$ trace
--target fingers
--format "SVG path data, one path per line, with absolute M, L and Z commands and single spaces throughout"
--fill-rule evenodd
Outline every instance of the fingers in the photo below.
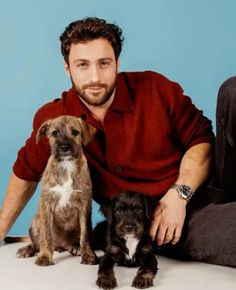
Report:
M 166 244 L 172 241 L 174 237 L 174 233 L 175 231 L 176 230 L 172 229 L 173 230 L 167 229 L 163 243 L 164 244 Z
M 157 208 L 153 218 L 152 223 L 150 229 L 150 235 L 153 241 L 156 240 L 156 241 L 159 247 L 160 246 L 163 244 L 168 243 L 173 240 L 175 228 L 167 228 L 169 227 L 165 224 L 163 224 L 161 212 L 160 208 Z
M 175 231 L 174 237 L 173 238 L 171 242 L 173 246 L 174 245 L 179 241 L 181 235 L 182 227 L 177 227 Z
M 172 228 L 162 225 L 161 224 L 161 216 L 157 215 L 153 219 L 150 230 L 150 235 L 153 241 L 156 240 L 156 241 L 159 247 L 160 246 L 163 244 L 164 244 L 168 243 L 172 241 L 174 237 L 175 229 L 173 226 Z
M 156 240 L 158 246 L 160 246 L 164 244 L 170 243 L 174 245 L 179 241 L 184 221 L 184 215 L 177 215 L 178 219 L 173 213 L 173 210 L 169 211 L 165 210 L 167 209 L 160 206 L 157 206 L 156 210 L 153 217 L 152 223 L 150 229 L 150 237 L 151 235 L 153 241 Z
M 158 230 L 157 237 L 157 241 L 158 245 L 166 244 L 171 242 L 172 245 L 175 245 L 179 240 L 181 236 L 181 234 L 182 226 L 178 226 L 175 228 L 167 228 L 166 230 Z M 164 232 L 164 231 L 165 231 L 165 235 Z M 159 235 L 160 232 L 160 236 Z
M 166 229 L 162 227 L 161 226 L 158 230 L 157 234 L 156 239 L 158 246 L 161 246 L 164 242 L 166 234 Z
M 160 217 L 156 216 L 152 223 L 150 230 L 150 235 L 153 241 L 156 240 L 158 246 L 160 246 L 164 244 L 170 243 L 170 242 L 174 245 L 179 241 L 181 234 L 181 232 L 182 226 L 173 227 L 161 225 L 161 221 Z

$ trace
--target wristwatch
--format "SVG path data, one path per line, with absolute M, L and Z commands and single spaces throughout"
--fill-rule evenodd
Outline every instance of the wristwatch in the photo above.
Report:
M 183 184 L 174 184 L 169 188 L 175 189 L 177 192 L 180 198 L 185 199 L 188 203 L 192 197 L 194 194 L 194 193 L 191 188 L 190 186 Z

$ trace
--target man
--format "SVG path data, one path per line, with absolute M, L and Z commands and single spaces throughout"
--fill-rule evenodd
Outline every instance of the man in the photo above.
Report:
M 228 259 L 218 253 L 211 253 L 214 228 L 216 222 L 221 231 L 217 237 L 217 246 L 222 245 L 218 250 L 225 253 L 224 242 L 229 236 L 224 236 L 228 225 L 223 222 L 222 216 L 211 221 L 211 210 L 214 212 L 214 206 L 209 212 L 207 207 L 201 208 L 210 202 L 206 198 L 212 191 L 215 196 L 214 188 L 207 189 L 206 184 L 211 172 L 212 164 L 212 155 L 214 139 L 210 121 L 192 104 L 190 99 L 184 95 L 180 86 L 161 75 L 153 72 L 125 73 L 118 73 L 119 59 L 123 41 L 121 29 L 117 26 L 97 18 L 87 18 L 71 23 L 60 37 L 65 69 L 73 85 L 72 89 L 63 93 L 62 98 L 45 105 L 35 115 L 32 134 L 18 154 L 8 186 L 0 217 L 0 239 L 3 239 L 34 191 L 47 162 L 50 153 L 47 140 L 43 139 L 37 145 L 35 139 L 37 130 L 45 120 L 62 115 L 71 115 L 84 117 L 85 121 L 97 128 L 97 133 L 91 143 L 86 146 L 85 151 L 91 172 L 95 200 L 100 203 L 104 197 L 111 197 L 117 194 L 123 189 L 136 190 L 159 199 L 150 230 L 150 234 L 164 253 L 187 258 L 225 265 L 236 266 L 235 249 L 226 248 L 232 256 Z M 199 236 L 196 232 L 204 228 L 210 231 L 205 236 Z M 232 213 L 236 203 L 229 203 L 230 208 L 220 213 Z M 235 222 L 232 221 L 235 232 L 236 227 Z M 201 243 L 205 238 L 207 243 Z

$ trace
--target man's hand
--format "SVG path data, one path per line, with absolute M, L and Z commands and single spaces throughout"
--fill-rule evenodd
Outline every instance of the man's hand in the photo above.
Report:
M 156 239 L 158 245 L 160 245 L 171 242 L 172 244 L 176 244 L 180 238 L 186 214 L 186 207 L 187 201 L 180 198 L 175 189 L 169 189 L 165 195 L 160 200 L 155 211 L 152 223 L 150 230 L 150 234 L 154 241 Z M 212 145 L 208 143 L 200 143 L 189 148 L 185 153 L 181 161 L 179 175 L 175 183 L 188 185 L 195 192 L 200 185 L 207 179 L 211 170 L 212 162 Z
M 153 240 L 157 239 L 156 240 L 159 246 L 170 242 L 174 245 L 179 241 L 181 234 L 186 214 L 186 207 L 187 201 L 179 197 L 177 193 L 174 189 L 169 189 L 167 193 L 159 200 L 158 204 L 154 213 L 152 224 L 150 230 L 150 234 Z
M 7 234 L 13 224 L 36 189 L 37 185 L 37 182 L 27 181 L 23 180 L 19 178 L 13 173 L 10 178 L 5 197 L 3 202 L 2 209 L 0 209 L 0 240 L 3 240 Z

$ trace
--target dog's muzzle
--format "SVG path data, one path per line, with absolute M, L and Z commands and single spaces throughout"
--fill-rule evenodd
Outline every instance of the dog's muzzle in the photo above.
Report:
M 71 146 L 72 148 L 71 144 L 67 143 L 63 143 L 63 144 L 58 145 L 59 150 L 64 153 L 70 152 L 71 150 Z
M 127 223 L 129 224 L 125 224 L 124 227 L 124 228 L 127 233 L 135 231 L 136 227 L 136 224 L 134 223 Z
M 60 159 L 66 157 L 71 157 L 76 158 L 78 155 L 78 151 L 77 149 L 72 143 L 68 142 L 61 142 L 63 143 L 58 143 L 56 147 L 55 157 L 58 159 Z
M 132 222 L 127 222 L 129 223 L 121 223 L 118 227 L 117 229 L 119 233 L 119 236 L 131 235 L 135 235 L 136 237 L 137 224 L 136 224 Z

